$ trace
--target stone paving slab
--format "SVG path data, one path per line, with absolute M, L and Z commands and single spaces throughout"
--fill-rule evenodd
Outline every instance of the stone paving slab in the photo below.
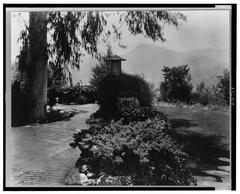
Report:
M 219 157 L 219 160 L 225 162 L 230 162 L 230 159 L 229 158 Z
M 224 171 L 229 172 L 229 174 L 231 170 L 230 166 L 218 166 L 218 169 Z
M 7 183 L 8 186 L 59 186 L 64 185 L 64 179 L 68 170 L 73 167 L 80 154 L 78 149 L 73 149 L 68 145 L 73 139 L 73 133 L 77 133 L 76 129 L 86 128 L 90 127 L 85 122 L 88 117 L 98 109 L 98 105 L 94 104 L 88 104 L 86 105 L 80 105 L 60 106 L 57 108 L 70 109 L 76 109 L 80 112 L 67 121 L 61 121 L 44 124 L 37 124 L 18 127 L 11 129 L 11 135 L 12 141 L 11 148 L 12 152 L 11 154 L 12 170 L 11 175 L 7 171 L 7 176 L 11 176 L 11 183 Z

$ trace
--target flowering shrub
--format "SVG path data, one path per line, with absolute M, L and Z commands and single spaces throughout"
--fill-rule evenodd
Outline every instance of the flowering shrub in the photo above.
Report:
M 131 122 L 127 125 L 125 125 L 120 121 L 108 125 L 102 128 L 96 130 L 92 127 L 89 131 L 85 130 L 74 135 L 74 142 L 70 144 L 73 148 L 78 147 L 81 151 L 80 157 L 75 165 L 81 170 L 83 165 L 88 165 L 88 168 L 95 174 L 99 175 L 104 174 L 110 176 L 124 176 L 131 180 L 129 184 L 142 185 L 191 185 L 196 183 L 189 169 L 186 164 L 187 155 L 181 151 L 180 147 L 176 145 L 173 139 L 165 132 L 168 128 L 166 120 L 153 119 L 140 122 Z

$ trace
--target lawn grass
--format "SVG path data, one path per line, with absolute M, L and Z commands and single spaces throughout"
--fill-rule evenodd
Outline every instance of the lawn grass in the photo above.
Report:
M 181 128 L 183 127 L 189 130 L 197 131 L 198 130 L 206 133 L 210 133 L 223 136 L 222 141 L 228 145 L 229 145 L 230 133 L 230 112 L 228 111 L 211 110 L 201 111 L 194 111 L 187 108 L 162 106 L 158 106 L 157 109 L 162 112 L 168 115 L 169 119 L 172 121 L 174 129 L 175 128 Z
M 220 157 L 229 158 L 230 129 L 230 111 L 217 111 L 213 110 L 199 111 L 195 111 L 185 108 L 175 106 L 158 106 L 157 109 L 168 115 L 169 120 L 170 120 L 175 131 L 176 132 L 175 137 L 179 144 L 183 145 L 183 151 L 189 155 L 190 159 L 190 164 L 189 164 L 192 169 L 194 174 L 198 176 L 209 176 L 209 174 L 206 174 L 202 171 L 209 170 L 217 170 L 219 166 L 228 166 L 230 163 L 219 160 Z M 218 177 L 214 176 L 217 181 Z

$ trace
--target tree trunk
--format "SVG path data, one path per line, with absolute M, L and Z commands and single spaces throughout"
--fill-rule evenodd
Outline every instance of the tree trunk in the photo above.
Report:
M 27 69 L 28 78 L 29 82 L 29 97 L 28 101 L 29 105 L 29 113 L 28 118 L 29 122 L 34 122 L 44 120 L 46 117 L 47 92 L 47 63 L 48 59 L 47 50 L 47 12 L 30 12 L 29 29 L 30 58 L 29 65 Z

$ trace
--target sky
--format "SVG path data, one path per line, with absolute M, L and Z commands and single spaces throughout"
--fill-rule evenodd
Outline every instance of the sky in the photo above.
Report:
M 213 48 L 220 49 L 225 49 L 229 48 L 230 34 L 230 25 L 229 21 L 230 19 L 229 12 L 225 10 L 223 11 L 210 11 L 181 11 L 187 18 L 187 22 L 182 22 L 178 29 L 174 27 L 170 26 L 166 27 L 165 32 L 165 37 L 168 41 L 164 42 L 159 41 L 154 43 L 152 40 L 147 39 L 142 36 L 134 37 L 128 34 L 126 35 L 126 39 L 128 43 L 128 49 L 123 50 L 119 49 L 121 54 L 126 54 L 132 49 L 143 43 L 152 44 L 159 46 L 164 47 L 171 50 L 184 51 Z
M 131 35 L 128 31 L 123 28 L 124 33 L 123 38 L 124 42 L 128 47 L 124 49 L 120 48 L 116 42 L 109 40 L 112 46 L 113 52 L 119 55 L 124 55 L 133 49 L 141 44 L 152 44 L 166 48 L 172 50 L 182 51 L 213 48 L 220 49 L 225 49 L 229 48 L 230 38 L 230 14 L 228 10 L 209 10 L 205 11 L 201 10 L 190 10 L 184 11 L 178 10 L 186 16 L 187 16 L 187 22 L 182 22 L 178 29 L 174 27 L 168 26 L 165 29 L 165 37 L 168 41 L 164 42 L 159 41 L 155 42 L 142 36 L 143 35 L 135 36 Z M 12 12 L 11 23 L 11 56 L 12 64 L 15 60 L 19 52 L 21 44 L 18 40 L 21 31 L 24 27 L 25 23 L 28 24 L 28 12 L 23 13 L 22 12 L 20 16 L 18 12 Z M 111 23 L 116 23 L 115 18 L 108 22 Z

